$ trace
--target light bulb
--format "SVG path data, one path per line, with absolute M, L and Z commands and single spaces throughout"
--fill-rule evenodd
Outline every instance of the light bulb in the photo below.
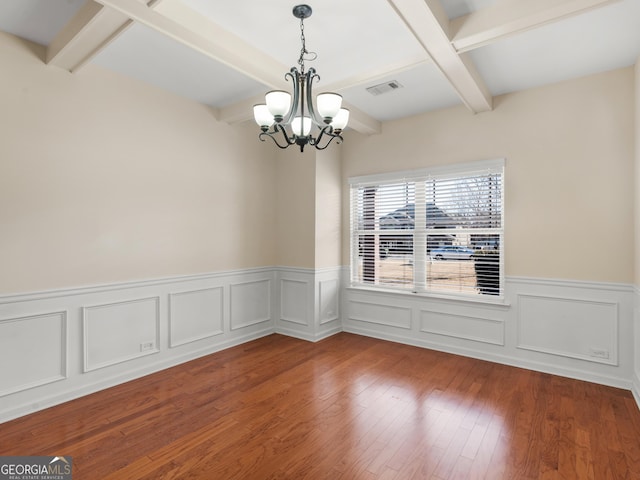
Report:
M 311 118 L 307 116 L 304 117 L 304 122 L 302 122 L 302 119 L 299 115 L 292 120 L 291 126 L 293 133 L 297 136 L 308 136 L 310 132 L 312 125 Z M 302 126 L 302 132 L 300 131 Z

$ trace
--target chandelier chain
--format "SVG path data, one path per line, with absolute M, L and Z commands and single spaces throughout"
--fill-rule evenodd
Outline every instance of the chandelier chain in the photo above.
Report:
M 304 74 L 305 68 L 304 64 L 305 60 L 310 61 L 314 61 L 317 57 L 317 52 L 309 52 L 306 48 L 306 38 L 304 32 L 304 19 L 302 18 L 300 19 L 301 45 L 302 45 L 299 58 L 298 63 L 301 69 L 301 74 Z

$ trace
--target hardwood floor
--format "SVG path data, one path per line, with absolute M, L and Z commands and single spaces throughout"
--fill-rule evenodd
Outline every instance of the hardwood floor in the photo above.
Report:
M 175 479 L 349 479 L 640 479 L 640 411 L 628 391 L 349 334 L 342 333 L 314 344 L 276 334 L 0 425 L 0 455 L 72 455 L 74 480 Z

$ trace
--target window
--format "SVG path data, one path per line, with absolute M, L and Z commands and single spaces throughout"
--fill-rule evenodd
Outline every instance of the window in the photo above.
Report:
M 430 293 L 472 296 L 503 296 L 503 186 L 504 160 L 496 160 L 451 167 L 360 177 L 350 179 L 351 199 L 351 280 L 353 285 L 403 290 L 419 293 Z

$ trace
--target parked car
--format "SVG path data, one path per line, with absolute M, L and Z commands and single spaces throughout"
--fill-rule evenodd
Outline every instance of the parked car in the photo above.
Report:
M 468 260 L 472 259 L 474 254 L 474 250 L 468 248 L 463 246 L 453 245 L 447 245 L 449 246 L 444 246 L 431 250 L 431 256 L 436 259 L 441 260 Z

